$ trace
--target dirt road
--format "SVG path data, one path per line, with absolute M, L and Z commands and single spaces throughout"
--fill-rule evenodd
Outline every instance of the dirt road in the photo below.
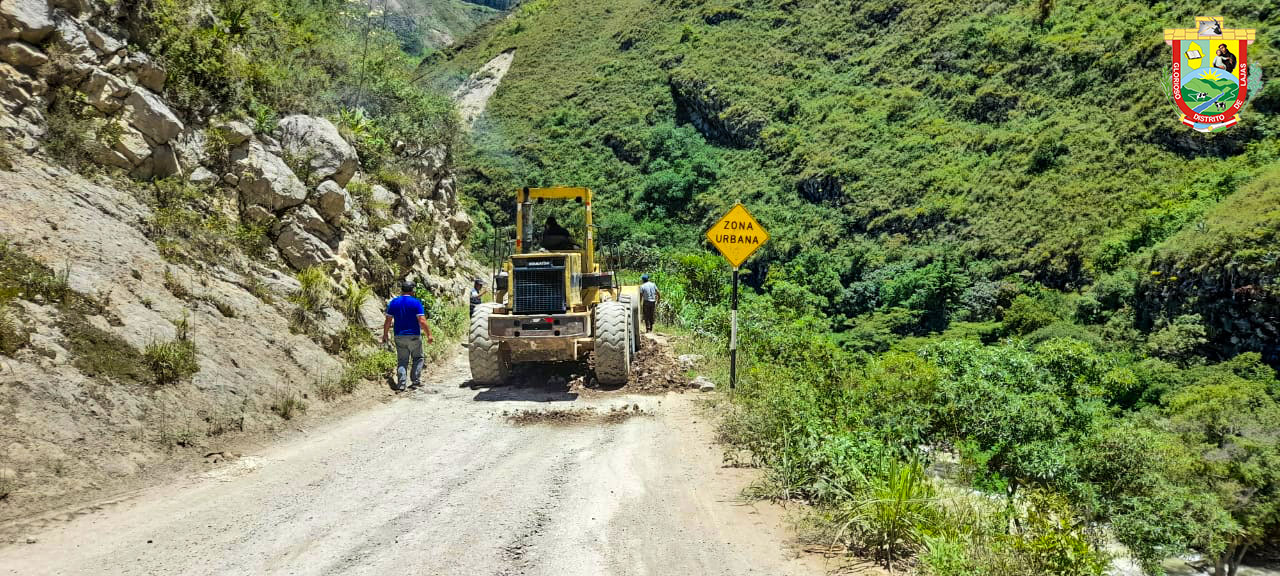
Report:
M 0 574 L 233 574 L 612 575 L 822 575 L 823 561 L 787 552 L 783 515 L 771 506 L 741 503 L 738 494 L 750 472 L 724 468 L 695 395 L 578 397 L 568 392 L 513 388 L 469 389 L 464 356 L 449 362 L 424 389 L 267 450 L 244 456 L 183 483 L 145 491 L 111 505 L 87 508 L 67 519 L 28 525 L 17 543 L 0 548 Z M 573 410 L 575 418 L 543 418 L 536 412 Z

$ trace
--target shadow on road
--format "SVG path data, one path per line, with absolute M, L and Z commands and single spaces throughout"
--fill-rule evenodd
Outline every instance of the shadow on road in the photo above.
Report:
M 494 386 L 482 385 L 469 380 L 463 383 L 462 387 L 479 391 L 472 400 L 478 401 L 553 402 L 571 402 L 579 399 L 579 394 L 573 391 L 575 385 L 579 386 L 586 381 L 587 375 L 580 364 L 559 364 L 537 365 L 516 365 L 504 383 Z

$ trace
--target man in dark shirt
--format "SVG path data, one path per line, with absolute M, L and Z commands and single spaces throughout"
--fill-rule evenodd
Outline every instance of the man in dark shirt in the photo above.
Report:
M 474 316 L 474 309 L 483 302 L 484 287 L 484 283 L 482 279 L 478 277 L 474 279 L 473 287 L 469 292 L 470 316 Z
M 561 250 L 574 250 L 578 249 L 574 242 L 570 232 L 558 223 L 553 215 L 546 220 L 543 232 L 541 244 L 542 248 L 552 251 Z
M 424 356 L 421 336 L 425 332 L 428 343 L 433 343 L 433 337 L 427 320 L 422 302 L 414 296 L 415 284 L 411 281 L 402 282 L 402 294 L 388 303 L 381 341 L 385 345 L 388 341 L 389 332 L 394 325 L 397 357 L 397 377 L 396 392 L 405 391 L 411 379 L 414 388 L 421 387 L 421 375 L 424 364 Z
M 660 292 L 655 283 L 650 280 L 650 276 L 647 273 L 642 275 L 642 284 L 639 288 L 642 304 L 642 318 L 646 328 L 646 332 L 652 332 L 656 314 L 656 307 L 660 299 Z

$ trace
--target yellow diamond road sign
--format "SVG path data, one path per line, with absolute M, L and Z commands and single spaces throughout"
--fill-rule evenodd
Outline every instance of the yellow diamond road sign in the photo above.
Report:
M 767 241 L 770 236 L 764 229 L 741 204 L 736 204 L 730 211 L 707 231 L 706 237 L 735 268 L 739 267 L 750 255 Z

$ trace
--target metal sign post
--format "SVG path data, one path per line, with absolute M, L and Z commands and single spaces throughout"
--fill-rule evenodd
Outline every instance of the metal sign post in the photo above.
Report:
M 739 267 L 735 266 L 732 272 L 731 324 L 730 347 L 730 378 L 729 382 L 731 391 L 736 387 L 736 367 L 737 345 L 737 320 L 738 298 Z
M 731 333 L 729 342 L 730 364 L 730 390 L 736 388 L 737 348 L 737 318 L 739 273 L 741 264 L 762 245 L 768 240 L 769 236 L 764 229 L 741 204 L 736 204 L 729 212 L 707 231 L 706 238 L 728 261 L 732 267 Z

